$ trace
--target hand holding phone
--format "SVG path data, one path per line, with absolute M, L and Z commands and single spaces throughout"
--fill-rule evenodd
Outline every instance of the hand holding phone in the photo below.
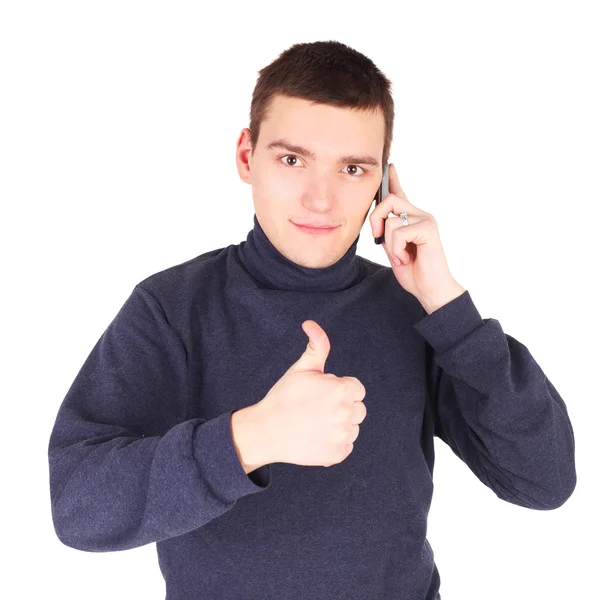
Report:
M 386 163 L 383 167 L 382 180 L 376 195 L 374 199 L 375 199 L 376 207 L 386 198 L 389 193 L 389 163 Z M 382 235 L 373 239 L 377 245 L 382 244 L 385 240 L 385 222 L 384 224 L 384 229 Z

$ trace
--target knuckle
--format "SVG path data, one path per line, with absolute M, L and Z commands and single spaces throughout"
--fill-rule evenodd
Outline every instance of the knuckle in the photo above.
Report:
M 336 418 L 338 421 L 343 423 L 348 421 L 350 416 L 351 409 L 348 405 L 344 403 L 339 405 L 336 410 Z
M 366 395 L 366 389 L 363 384 L 358 378 L 354 377 L 353 379 L 354 379 L 360 391 L 362 397 L 363 399 Z

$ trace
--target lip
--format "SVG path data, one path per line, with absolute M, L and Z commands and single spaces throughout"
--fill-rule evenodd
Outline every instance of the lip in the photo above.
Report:
M 318 234 L 326 234 L 331 232 L 339 226 L 331 227 L 318 227 L 320 228 L 312 227 L 308 227 L 300 225 L 292 221 L 292 223 L 302 231 L 307 233 Z

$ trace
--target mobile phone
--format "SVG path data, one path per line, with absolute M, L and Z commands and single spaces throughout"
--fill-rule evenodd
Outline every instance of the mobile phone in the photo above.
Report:
M 376 195 L 374 199 L 377 207 L 389 194 L 389 163 L 386 163 L 383 167 L 382 176 L 382 180 Z M 373 239 L 377 245 L 382 244 L 385 240 L 385 226 L 384 231 L 382 235 Z

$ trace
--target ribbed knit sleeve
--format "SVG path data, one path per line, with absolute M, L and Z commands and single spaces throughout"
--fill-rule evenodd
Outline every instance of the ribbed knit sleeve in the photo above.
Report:
M 52 518 L 58 538 L 67 546 L 88 551 L 112 551 L 129 549 L 183 534 L 200 527 L 231 509 L 240 497 L 267 489 L 270 484 L 270 466 L 262 467 L 249 476 L 245 473 L 236 453 L 231 430 L 231 410 L 210 420 L 196 418 L 185 421 L 188 404 L 188 367 L 185 347 L 169 325 L 161 307 L 151 293 L 138 284 L 91 351 L 61 404 L 50 438 L 48 449 Z
M 511 503 L 533 509 L 546 510 L 558 508 L 570 497 L 576 485 L 575 452 L 574 434 L 565 403 L 524 344 L 505 334 L 497 319 L 482 319 L 467 290 L 460 296 L 417 322 L 414 326 L 429 344 L 428 377 L 436 421 L 435 435 L 444 441 L 497 496 Z

